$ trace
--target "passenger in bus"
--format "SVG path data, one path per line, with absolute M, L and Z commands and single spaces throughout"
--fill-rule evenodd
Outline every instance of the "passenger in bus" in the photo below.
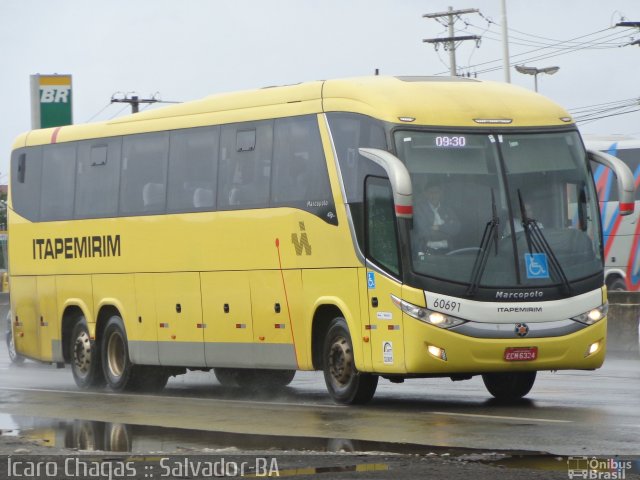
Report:
M 415 205 L 413 234 L 414 238 L 414 246 L 418 252 L 422 251 L 428 254 L 435 253 L 445 253 L 454 248 L 452 240 L 460 231 L 460 223 L 453 209 L 442 203 L 442 187 L 438 184 L 428 184 L 425 189 L 425 193 L 422 199 L 418 197 Z

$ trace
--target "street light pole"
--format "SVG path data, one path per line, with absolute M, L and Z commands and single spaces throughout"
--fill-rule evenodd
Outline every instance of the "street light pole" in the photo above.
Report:
M 533 67 L 529 67 L 522 65 L 516 65 L 515 68 L 519 73 L 533 75 L 534 77 L 534 87 L 536 92 L 538 92 L 538 82 L 537 77 L 540 73 L 551 75 L 555 74 L 561 67 L 556 66 L 540 68 Z

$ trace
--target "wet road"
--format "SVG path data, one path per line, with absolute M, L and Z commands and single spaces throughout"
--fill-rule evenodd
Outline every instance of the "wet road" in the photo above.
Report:
M 320 372 L 299 372 L 291 385 L 282 391 L 259 395 L 219 386 L 212 373 L 196 372 L 171 379 L 165 391 L 157 395 L 121 394 L 108 391 L 81 391 L 74 385 L 70 370 L 29 362 L 19 366 L 10 364 L 3 341 L 0 350 L 0 429 L 27 430 L 35 428 L 49 432 L 52 439 L 86 428 L 108 430 L 113 439 L 123 436 L 130 452 L 137 433 L 137 451 L 161 450 L 165 442 L 196 447 L 215 444 L 220 448 L 250 443 L 266 448 L 333 450 L 362 444 L 364 449 L 372 449 L 370 442 L 384 442 L 385 451 L 424 452 L 440 448 L 498 451 L 515 450 L 552 453 L 556 455 L 611 455 L 640 456 L 640 358 L 608 358 L 603 368 L 594 372 L 541 373 L 527 400 L 511 406 L 497 405 L 491 400 L 480 379 L 454 383 L 447 379 L 412 380 L 397 386 L 382 379 L 372 404 L 362 407 L 335 406 L 327 395 Z M 201 433 L 181 436 L 187 428 Z

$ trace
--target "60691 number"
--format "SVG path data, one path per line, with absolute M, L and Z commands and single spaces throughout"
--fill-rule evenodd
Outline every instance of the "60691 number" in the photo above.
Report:
M 444 310 L 458 312 L 460 311 L 461 304 L 459 302 L 437 298 L 433 302 L 433 307 L 438 308 Z

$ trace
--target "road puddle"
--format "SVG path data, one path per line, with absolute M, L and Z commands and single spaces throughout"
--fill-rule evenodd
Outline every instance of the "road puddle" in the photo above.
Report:
M 587 457 L 556 456 L 541 452 L 488 451 L 385 442 L 366 441 L 336 438 L 332 439 L 290 436 L 276 436 L 220 432 L 94 421 L 54 419 L 0 414 L 0 430 L 3 435 L 20 436 L 43 446 L 87 452 L 114 452 L 150 455 L 165 453 L 191 455 L 232 455 L 244 452 L 283 452 L 289 454 L 309 452 L 341 452 L 357 454 L 412 455 L 419 457 L 433 457 L 456 463 L 475 463 L 507 469 L 525 469 L 554 472 L 576 471 L 581 475 L 586 471 L 623 466 L 627 473 L 638 473 L 640 466 L 637 459 L 629 463 L 619 463 L 622 459 L 599 459 L 597 466 L 595 458 Z
M 18 435 L 42 445 L 60 448 L 88 451 L 143 453 L 177 452 L 184 453 L 217 453 L 221 452 L 269 450 L 291 451 L 338 452 L 356 453 L 361 452 L 376 452 L 423 455 L 428 454 L 438 455 L 450 450 L 419 445 L 332 438 L 322 438 L 245 434 L 139 425 L 82 420 L 69 420 L 19 416 L 0 414 L 0 428 L 4 435 Z

